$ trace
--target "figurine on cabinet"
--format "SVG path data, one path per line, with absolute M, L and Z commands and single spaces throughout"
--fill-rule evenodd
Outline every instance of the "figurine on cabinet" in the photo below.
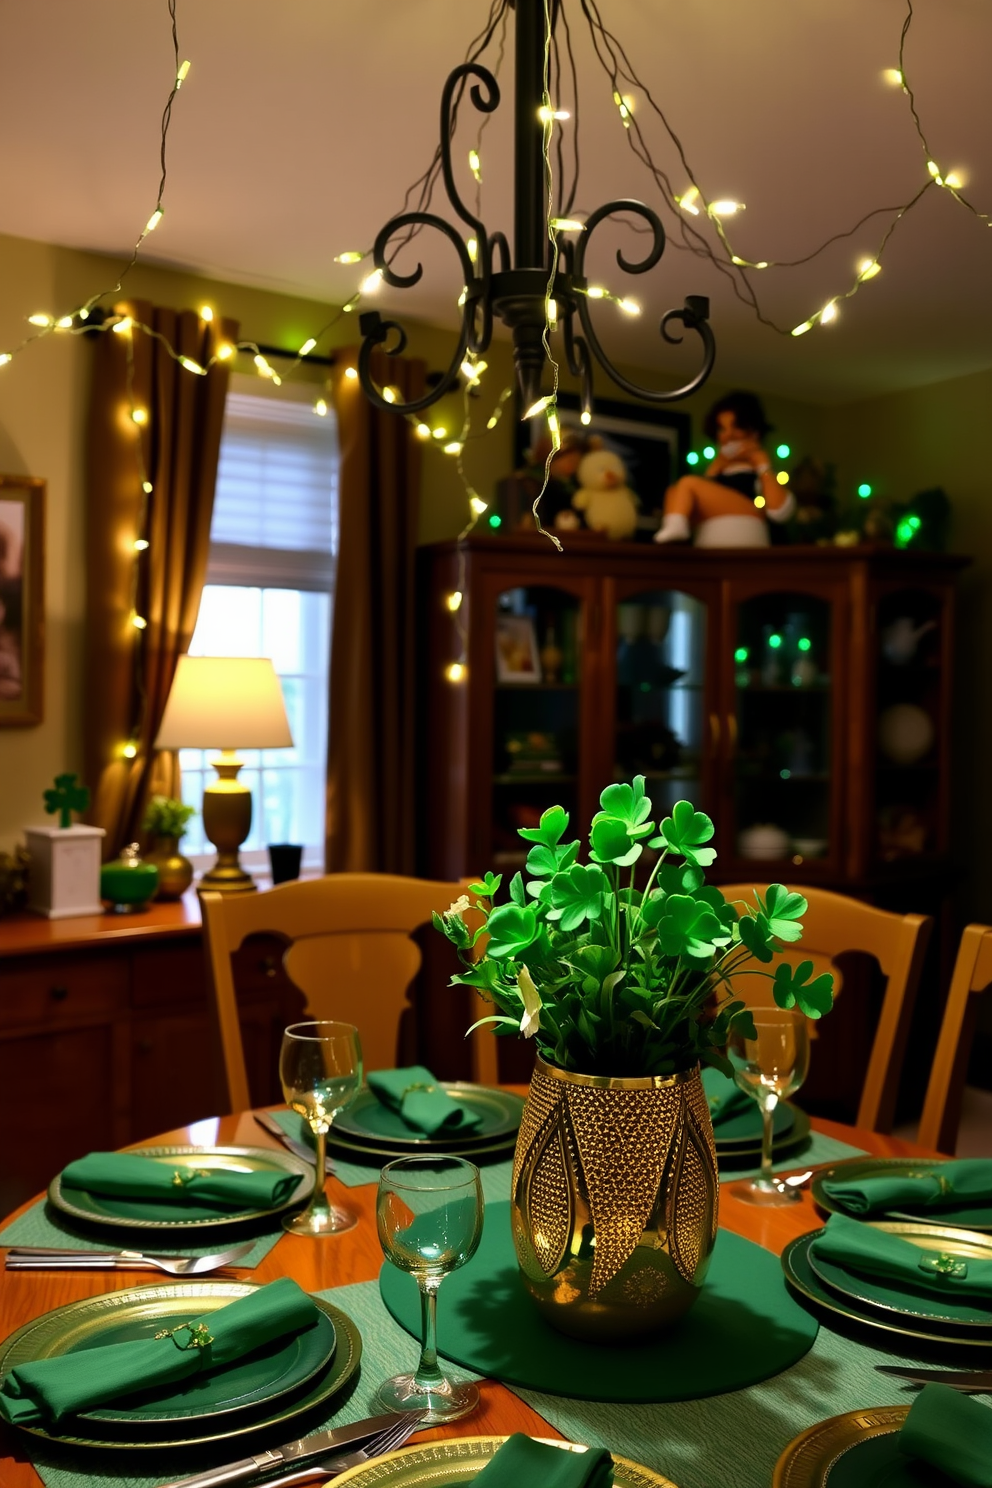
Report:
M 579 486 L 572 498 L 572 507 L 584 514 L 587 527 L 615 541 L 633 538 L 637 524 L 637 500 L 627 483 L 627 472 L 623 460 L 616 452 L 603 448 L 593 448 L 581 458 L 577 470 Z
M 759 398 L 748 392 L 732 392 L 716 402 L 703 422 L 707 436 L 718 444 L 720 450 L 703 476 L 684 475 L 666 491 L 663 521 L 653 540 L 660 543 L 687 541 L 695 525 L 695 545 L 703 547 L 767 547 L 769 543 L 768 520 L 783 524 L 795 511 L 795 500 L 789 488 L 777 483 L 761 440 L 771 430 Z

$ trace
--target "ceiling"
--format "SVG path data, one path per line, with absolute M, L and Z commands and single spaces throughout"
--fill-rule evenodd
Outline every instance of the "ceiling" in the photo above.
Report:
M 174 109 L 164 220 L 145 250 L 149 258 L 231 280 L 337 302 L 351 294 L 364 271 L 332 262 L 340 250 L 366 246 L 432 157 L 443 80 L 485 22 L 489 0 L 178 0 L 180 51 L 193 65 Z M 902 90 L 884 84 L 881 71 L 896 64 L 904 0 L 599 0 L 601 13 L 664 108 L 708 197 L 743 200 L 747 210 L 728 222 L 736 252 L 754 260 L 802 256 L 876 207 L 902 204 L 928 177 Z M 885 251 L 883 271 L 841 307 L 837 321 L 797 339 L 761 326 L 710 263 L 678 247 L 678 215 L 631 152 L 604 74 L 595 61 L 578 0 L 567 0 L 579 70 L 581 175 L 576 207 L 586 213 L 611 196 L 639 196 L 662 211 L 671 242 L 661 264 L 641 281 L 621 275 L 611 255 L 617 245 L 636 253 L 639 240 L 606 226 L 589 271 L 614 291 L 636 295 L 645 312 L 634 321 L 607 304 L 596 307 L 611 354 L 657 372 L 658 384 L 691 371 L 693 360 L 668 361 L 658 337 L 658 316 L 689 292 L 711 296 L 719 379 L 834 404 L 992 366 L 992 232 L 936 187 L 899 226 Z M 0 0 L 0 232 L 106 252 L 125 253 L 156 201 L 159 115 L 174 71 L 166 0 Z M 992 213 L 992 118 L 986 98 L 992 11 L 986 0 L 917 0 L 905 62 L 937 162 L 964 171 L 969 197 Z M 764 311 L 788 329 L 852 284 L 855 263 L 875 253 L 888 218 L 878 217 L 802 267 L 753 274 Z M 380 292 L 376 302 L 440 324 L 453 323 L 461 276 L 450 248 L 420 239 L 416 251 L 428 271 L 415 292 Z M 483 215 L 489 227 L 509 229 L 509 98 L 483 136 Z M 643 93 L 630 89 L 650 151 L 680 192 L 689 182 Z M 478 117 L 466 107 L 455 150 L 456 165 L 465 162 Z M 512 49 L 501 74 L 505 93 L 512 81 Z

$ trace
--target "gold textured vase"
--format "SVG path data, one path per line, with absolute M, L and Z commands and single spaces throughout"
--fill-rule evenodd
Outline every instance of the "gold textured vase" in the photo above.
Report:
M 716 1236 L 718 1219 L 718 1174 L 711 1119 L 698 1068 L 668 1076 L 618 1079 L 573 1074 L 551 1066 L 538 1058 L 516 1146 L 512 1185 L 512 1220 L 515 1248 L 525 1284 L 547 1320 L 564 1333 L 594 1342 L 643 1336 L 669 1327 L 693 1305 L 703 1282 Z
M 145 856 L 145 860 L 154 864 L 159 870 L 158 888 L 156 897 L 161 900 L 178 900 L 189 887 L 193 878 L 193 865 L 178 849 L 178 838 L 173 835 L 164 835 L 157 838 Z

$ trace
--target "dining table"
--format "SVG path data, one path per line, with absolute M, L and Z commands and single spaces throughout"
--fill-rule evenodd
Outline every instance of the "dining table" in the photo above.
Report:
M 376 1184 L 345 1187 L 332 1173 L 326 1187 L 331 1200 L 345 1204 L 358 1215 L 358 1224 L 343 1234 L 316 1239 L 284 1234 L 250 1272 L 232 1271 L 228 1276 L 264 1284 L 289 1276 L 310 1293 L 375 1281 L 383 1264 L 376 1223 Z M 90 1272 L 68 1271 L 3 1271 L 0 1275 L 0 1341 L 36 1316 L 70 1302 L 149 1281 L 149 1272 Z M 719 1225 L 779 1255 L 792 1239 L 824 1223 L 807 1188 L 795 1203 L 763 1208 L 740 1200 L 722 1186 Z M 494 1380 L 482 1381 L 480 1407 L 470 1418 L 422 1433 L 417 1441 L 454 1436 L 502 1435 L 519 1432 L 547 1439 L 563 1435 L 516 1392 Z M 279 1146 L 255 1120 L 252 1111 L 197 1121 L 141 1143 L 268 1147 Z M 826 1120 L 813 1119 L 814 1133 L 878 1157 L 928 1157 L 936 1155 L 902 1139 Z M 16 1430 L 0 1423 L 0 1485 L 4 1488 L 36 1488 L 42 1483 Z M 2 1222 L 8 1225 L 31 1206 L 31 1200 Z M 807 1171 L 800 1157 L 792 1171 Z M 722 1488 L 722 1480 L 714 1475 L 712 1488 Z M 526 1095 L 524 1087 L 506 1086 L 510 1090 Z M 616 1450 L 627 1451 L 626 1443 L 616 1442 Z

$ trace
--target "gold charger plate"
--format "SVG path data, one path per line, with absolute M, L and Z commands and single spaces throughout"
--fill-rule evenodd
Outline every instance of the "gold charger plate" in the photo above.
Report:
M 779 1458 L 773 1472 L 772 1488 L 826 1488 L 831 1471 L 844 1454 L 872 1439 L 899 1431 L 908 1414 L 909 1406 L 893 1406 L 845 1413 L 815 1424 L 789 1443 Z
M 345 1387 L 358 1368 L 362 1350 L 361 1335 L 351 1317 L 316 1296 L 314 1305 L 332 1322 L 337 1342 L 330 1364 L 286 1399 L 280 1396 L 249 1411 L 237 1412 L 235 1420 L 213 1414 L 201 1417 L 195 1430 L 193 1420 L 179 1423 L 147 1421 L 110 1424 L 73 1416 L 67 1431 L 50 1430 L 39 1424 L 18 1427 L 33 1435 L 74 1446 L 131 1451 L 193 1445 L 236 1438 L 284 1423 L 321 1405 Z M 259 1289 L 257 1284 L 203 1281 L 143 1286 L 81 1299 L 33 1319 L 7 1338 L 0 1348 L 0 1382 L 15 1364 L 60 1355 L 98 1338 L 112 1320 L 115 1328 L 123 1321 L 145 1322 L 173 1318 L 181 1320 L 215 1311 Z
M 271 1148 L 262 1149 L 250 1147 L 200 1147 L 177 1145 L 130 1149 L 131 1154 L 170 1164 L 193 1165 L 206 1168 L 231 1168 L 249 1171 L 278 1170 L 298 1175 L 299 1181 L 289 1198 L 269 1209 L 237 1211 L 219 1216 L 216 1210 L 190 1218 L 192 1207 L 174 1219 L 150 1218 L 141 1213 L 143 1202 L 147 1208 L 148 1201 L 129 1200 L 116 1196 L 93 1195 L 63 1184 L 60 1173 L 49 1184 L 48 1198 L 54 1208 L 75 1219 L 105 1228 L 156 1231 L 230 1229 L 247 1225 L 276 1216 L 308 1199 L 313 1191 L 314 1167 L 287 1151 Z
M 371 1488 L 374 1484 L 386 1488 L 448 1488 L 469 1483 L 490 1461 L 508 1438 L 504 1436 L 454 1438 L 406 1448 L 349 1470 L 335 1478 L 335 1485 L 352 1485 L 356 1488 Z M 668 1479 L 640 1464 L 613 1453 L 615 1467 L 614 1488 L 676 1488 Z M 587 1447 L 553 1439 L 549 1444 L 567 1451 L 584 1452 Z

